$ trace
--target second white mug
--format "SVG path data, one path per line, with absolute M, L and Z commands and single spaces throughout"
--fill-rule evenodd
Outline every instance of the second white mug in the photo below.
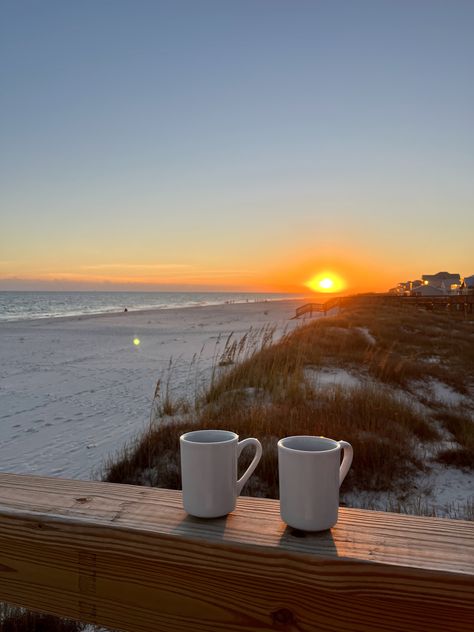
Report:
M 312 531 L 327 530 L 337 523 L 339 501 L 339 488 L 352 464 L 353 450 L 349 443 L 316 436 L 292 436 L 279 440 L 278 445 L 280 503 L 281 518 L 288 525 L 299 530 Z M 344 450 L 342 465 L 340 461 L 341 450 Z
M 221 430 L 199 430 L 186 433 L 180 437 L 181 468 L 183 499 L 184 508 L 189 514 L 197 517 L 212 518 L 224 516 L 234 510 L 237 497 L 245 484 L 255 469 L 262 455 L 262 446 L 256 438 L 248 438 L 239 442 L 239 436 L 233 432 Z M 256 449 L 255 455 L 250 465 L 241 478 L 237 479 L 237 466 L 238 458 L 243 448 L 248 445 L 254 445 Z

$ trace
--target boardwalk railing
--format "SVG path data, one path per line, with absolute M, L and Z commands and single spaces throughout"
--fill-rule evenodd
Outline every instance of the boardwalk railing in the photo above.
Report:
M 329 299 L 322 303 L 308 303 L 297 308 L 294 318 L 298 318 L 304 315 L 312 316 L 315 313 L 326 313 L 330 310 L 336 307 L 342 308 L 357 305 L 412 305 L 425 308 L 431 310 L 447 310 L 451 313 L 457 313 L 466 315 L 473 313 L 474 299 L 474 294 L 435 296 L 401 296 L 393 294 L 361 294 L 342 297 L 337 297 Z
M 303 315 L 309 314 L 311 317 L 313 313 L 319 313 L 323 311 L 321 303 L 309 303 L 296 308 L 296 313 L 294 318 L 298 318 Z
M 329 299 L 322 303 L 309 303 L 302 306 L 296 308 L 296 314 L 294 318 L 298 318 L 303 315 L 309 314 L 311 317 L 315 313 L 326 313 L 335 307 L 340 306 L 341 301 L 341 297 L 337 297 L 335 298 Z
M 225 632 L 276 630 L 288 632 L 471 631 L 474 614 L 474 529 L 472 523 L 341 508 L 339 523 L 330 531 L 309 535 L 286 528 L 279 518 L 277 501 L 240 497 L 236 511 L 226 518 L 206 521 L 188 517 L 182 509 L 180 492 L 112 484 L 1 474 L 0 479 L 0 600 L 34 609 L 121 630 L 151 632 Z

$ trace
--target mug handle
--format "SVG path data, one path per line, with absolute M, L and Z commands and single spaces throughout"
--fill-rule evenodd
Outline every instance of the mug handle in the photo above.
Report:
M 241 478 L 237 480 L 236 488 L 238 496 L 240 494 L 243 487 L 254 471 L 259 462 L 262 455 L 262 447 L 260 442 L 255 438 L 248 438 L 243 440 L 238 443 L 238 451 L 237 456 L 239 457 L 244 447 L 251 445 L 255 445 L 256 449 L 255 455 L 251 463 L 246 471 Z
M 342 440 L 337 442 L 342 449 L 344 454 L 342 463 L 340 467 L 339 474 L 339 486 L 341 485 L 345 478 L 350 468 L 353 458 L 353 449 L 351 445 L 347 442 Z

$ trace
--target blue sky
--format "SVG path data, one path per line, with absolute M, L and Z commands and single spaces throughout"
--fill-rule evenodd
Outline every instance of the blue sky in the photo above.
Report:
M 474 139 L 474 2 L 401 1 L 337 2 L 263 0 L 207 1 L 2 1 L 0 8 L 1 145 L 0 160 L 0 287 L 46 286 L 95 287 L 105 282 L 170 287 L 191 285 L 231 289 L 296 289 L 306 271 L 329 268 L 352 277 L 351 287 L 366 287 L 372 269 L 382 271 L 372 290 L 408 277 L 445 269 L 472 275 Z

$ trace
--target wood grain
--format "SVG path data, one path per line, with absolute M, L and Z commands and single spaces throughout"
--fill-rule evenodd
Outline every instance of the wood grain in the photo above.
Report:
M 199 632 L 280 630 L 300 632 L 327 631 L 453 631 L 470 630 L 474 613 L 474 527 L 472 523 L 341 508 L 338 525 L 329 532 L 307 535 L 289 530 L 280 520 L 277 501 L 240 497 L 236 511 L 227 518 L 207 521 L 191 518 L 182 509 L 180 492 L 113 484 L 0 474 L 0 600 L 127 631 Z

